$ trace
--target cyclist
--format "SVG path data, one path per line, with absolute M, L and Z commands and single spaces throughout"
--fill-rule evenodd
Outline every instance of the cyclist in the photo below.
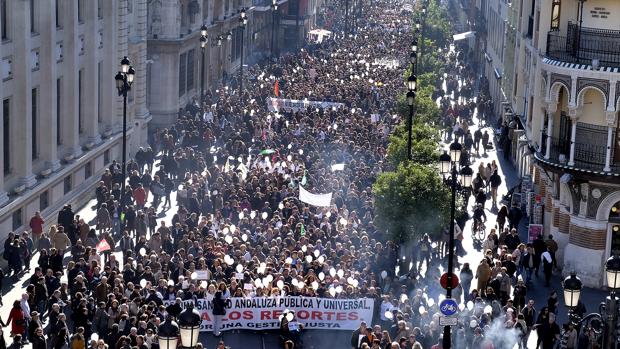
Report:
M 482 223 L 486 223 L 487 219 L 486 215 L 484 211 L 484 208 L 482 204 L 478 204 L 474 210 L 473 214 L 474 224 L 473 231 L 474 233 L 478 231 L 478 229 Z

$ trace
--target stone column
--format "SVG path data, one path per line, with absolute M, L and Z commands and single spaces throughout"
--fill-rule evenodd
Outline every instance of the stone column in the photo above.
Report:
M 127 20 L 127 0 L 118 0 L 117 5 L 118 9 L 117 18 L 118 26 L 117 35 L 118 39 L 116 57 L 116 62 L 115 66 L 120 71 L 120 62 L 124 56 L 128 56 L 128 40 L 129 30 Z M 115 123 L 117 131 L 122 131 L 123 123 L 123 97 L 117 95 L 115 106 L 116 106 L 116 121 Z M 127 128 L 129 131 L 130 125 L 130 107 L 128 104 L 127 113 Z M 136 62 L 132 62 L 133 65 Z
M 56 47 L 56 26 L 54 1 L 44 1 L 39 3 L 40 13 L 45 13 L 50 15 L 39 16 L 41 43 L 39 60 L 40 62 L 40 69 L 38 73 L 40 77 L 40 87 L 38 93 L 42 109 L 41 118 L 45 118 L 45 124 L 39 131 L 39 135 L 41 146 L 39 152 L 40 159 L 45 162 L 45 167 L 53 172 L 60 168 L 60 162 L 58 158 L 57 133 L 57 95 L 58 93 L 56 83 L 58 77 L 57 70 Z M 58 0 L 60 7 L 62 4 L 63 0 Z
M 548 114 L 547 133 L 546 154 L 544 158 L 549 159 L 551 155 L 552 142 L 553 128 L 554 118 L 553 114 Z
M 117 91 L 114 78 L 118 70 L 120 70 L 120 60 L 117 53 L 118 31 L 117 33 L 118 24 L 117 20 L 118 12 L 118 0 L 108 0 L 103 2 L 103 55 L 103 60 L 100 85 L 101 93 L 102 114 L 100 127 L 106 135 L 110 135 L 118 123 L 116 116 L 117 108 Z
M 14 47 L 13 66 L 13 79 L 14 93 L 10 103 L 11 118 L 10 122 L 11 134 L 11 152 L 12 172 L 18 179 L 19 185 L 23 185 L 28 188 L 33 187 L 36 183 L 36 177 L 32 172 L 32 106 L 31 102 L 32 85 L 31 46 L 30 15 L 30 2 L 25 0 L 15 0 L 7 2 L 7 6 L 13 6 L 8 12 L 12 14 L 12 39 Z
M 85 4 L 85 13 L 84 36 L 89 39 L 84 43 L 85 47 L 85 54 L 83 57 L 84 69 L 82 75 L 82 100 L 83 128 L 87 138 L 87 148 L 90 148 L 101 142 L 101 137 L 99 133 L 99 120 L 101 116 L 99 114 L 99 81 L 98 70 L 99 68 L 97 54 L 99 47 L 98 17 L 97 10 L 98 5 L 96 1 L 87 1 Z
M 7 203 L 9 199 L 7 194 L 5 190 L 4 179 L 4 153 L 2 150 L 0 153 L 0 207 Z M 4 116 L 3 115 L 3 109 L 0 105 L 0 145 L 4 145 L 4 133 L 3 124 L 4 126 L 3 120 Z M 0 45 L 0 57 L 2 57 L 2 45 Z M 2 23 L 2 19 L 0 15 L 0 26 Z
M 135 97 L 134 102 L 134 113 L 137 118 L 147 118 L 149 114 L 146 103 L 147 64 L 146 30 L 147 24 L 147 5 L 146 0 L 138 0 L 134 7 L 134 11 L 136 11 L 137 22 L 135 26 L 136 32 L 137 33 L 136 38 L 137 42 L 131 42 L 137 46 L 137 57 L 135 57 L 135 62 L 132 62 L 136 71 L 136 74 L 132 88 Z
M 603 170 L 607 172 L 611 171 L 610 164 L 611 160 L 611 156 L 613 145 L 613 132 L 616 124 L 615 111 L 606 111 L 606 118 L 608 129 L 605 162 L 605 166 Z
M 569 106 L 569 115 L 571 119 L 571 137 L 570 152 L 570 156 L 568 164 L 570 166 L 574 166 L 574 156 L 575 150 L 576 134 L 576 130 L 577 122 L 578 118 L 582 111 L 575 106 Z
M 78 157 L 82 153 L 80 143 L 79 107 L 78 103 L 79 89 L 78 77 L 79 63 L 78 56 L 80 52 L 79 48 L 80 42 L 78 34 L 78 10 L 77 1 L 64 1 L 63 6 L 63 15 L 64 35 L 63 48 L 62 91 L 62 129 L 61 135 L 63 144 L 65 148 L 63 156 L 68 160 Z M 83 113 L 83 120 L 86 120 L 86 113 Z

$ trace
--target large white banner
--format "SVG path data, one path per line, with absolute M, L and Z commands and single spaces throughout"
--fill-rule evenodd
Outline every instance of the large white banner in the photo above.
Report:
M 354 330 L 358 328 L 361 321 L 372 322 L 374 300 L 369 298 L 353 299 L 340 299 L 297 297 L 276 297 L 258 298 L 229 298 L 228 307 L 222 322 L 222 331 L 241 329 L 258 330 L 264 330 L 279 329 L 280 323 L 279 317 L 286 309 L 294 311 L 299 322 L 303 324 L 306 329 Z M 213 332 L 213 326 L 212 303 L 203 298 L 195 302 L 195 308 L 200 314 L 202 319 L 201 331 Z M 175 301 L 163 301 L 167 307 Z M 183 308 L 192 301 L 188 300 L 183 303 Z
M 295 100 L 289 99 L 273 98 L 267 98 L 267 106 L 269 110 L 273 112 L 278 111 L 289 111 L 296 112 L 300 110 L 305 110 L 308 108 L 319 108 L 323 109 L 334 108 L 341 108 L 345 106 L 343 103 L 330 102 L 326 101 Z
M 332 193 L 324 194 L 315 194 L 311 193 L 306 190 L 299 184 L 299 200 L 303 202 L 314 206 L 325 207 L 331 207 Z

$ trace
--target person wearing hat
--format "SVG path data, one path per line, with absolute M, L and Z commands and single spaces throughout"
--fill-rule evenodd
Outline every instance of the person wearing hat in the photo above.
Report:
M 28 331 L 28 338 L 32 343 L 33 339 L 36 335 L 36 331 L 37 329 L 41 329 L 43 328 L 43 324 L 41 320 L 40 319 L 40 314 L 36 311 L 32 311 L 31 314 L 31 318 L 29 322 L 27 327 Z

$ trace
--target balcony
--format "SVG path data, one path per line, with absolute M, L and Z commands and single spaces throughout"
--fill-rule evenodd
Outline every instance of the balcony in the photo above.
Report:
M 560 130 L 561 134 L 557 137 L 548 137 L 548 135 L 544 134 L 539 152 L 536 153 L 536 158 L 541 162 L 557 168 L 561 168 L 565 170 L 573 170 L 581 172 L 596 173 L 603 175 L 607 175 L 620 176 L 620 156 L 618 148 L 614 148 L 613 143 L 610 149 L 610 171 L 604 171 L 607 153 L 608 127 L 581 123 L 577 123 L 574 147 L 574 163 L 569 165 L 570 161 L 571 144 L 570 133 L 570 125 L 561 123 Z M 615 130 L 612 130 L 612 139 L 616 139 L 617 136 Z M 547 143 L 551 140 L 551 145 L 548 150 Z
M 620 30 L 612 30 L 583 27 L 580 32 L 578 25 L 570 22 L 569 21 L 566 36 L 556 30 L 548 32 L 546 56 L 552 59 L 558 60 L 563 62 L 587 65 L 591 65 L 594 60 L 598 60 L 598 65 L 602 67 L 616 68 L 620 67 Z

